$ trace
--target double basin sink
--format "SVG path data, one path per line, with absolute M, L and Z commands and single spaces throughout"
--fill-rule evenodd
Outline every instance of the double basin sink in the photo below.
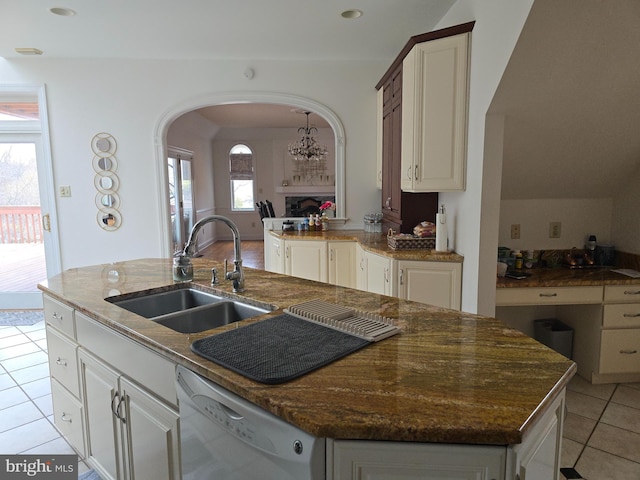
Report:
M 259 306 L 238 300 L 229 298 L 189 287 L 165 291 L 154 291 L 142 292 L 106 298 L 105 300 L 129 311 L 142 316 L 181 333 L 196 333 L 215 328 L 270 312 L 272 308 L 268 305 Z

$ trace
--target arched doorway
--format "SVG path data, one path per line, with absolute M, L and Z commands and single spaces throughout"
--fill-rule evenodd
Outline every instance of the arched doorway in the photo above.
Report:
M 168 185 L 166 167 L 167 145 L 167 133 L 172 123 L 183 114 L 208 106 L 259 103 L 264 104 L 285 105 L 298 109 L 310 111 L 322 117 L 329 125 L 333 131 L 335 142 L 335 195 L 337 207 L 336 216 L 340 218 L 345 218 L 345 146 L 344 129 L 340 120 L 332 111 L 322 104 L 310 99 L 286 94 L 252 92 L 246 93 L 239 92 L 235 93 L 214 93 L 187 100 L 173 107 L 165 113 L 158 123 L 155 130 L 156 162 L 158 185 L 159 206 L 161 217 L 165 219 L 161 227 L 162 235 L 161 243 L 163 253 L 171 254 L 171 238 L 170 217 L 168 197 Z

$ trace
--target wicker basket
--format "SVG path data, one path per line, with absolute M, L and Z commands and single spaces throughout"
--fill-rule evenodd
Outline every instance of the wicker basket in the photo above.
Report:
M 411 234 L 389 234 L 387 237 L 388 246 L 393 249 L 435 249 L 435 237 L 418 237 Z

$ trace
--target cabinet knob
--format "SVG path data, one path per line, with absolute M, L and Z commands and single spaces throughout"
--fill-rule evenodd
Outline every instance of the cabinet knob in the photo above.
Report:
M 539 296 L 542 297 L 556 297 L 557 295 L 557 293 L 540 293 Z
M 410 166 L 407 171 L 407 176 L 408 180 L 412 180 L 412 167 Z
M 620 354 L 628 355 L 632 355 L 638 353 L 638 351 L 634 349 L 635 350 L 628 349 L 626 350 L 620 350 Z
M 385 207 L 389 209 L 390 207 L 391 209 L 391 204 L 392 198 L 390 195 L 386 200 L 385 205 Z
M 637 291 L 633 290 L 628 290 L 623 292 L 625 293 L 623 294 L 628 295 L 640 295 L 640 290 Z
M 63 321 L 63 317 L 62 315 L 58 315 L 55 311 L 52 315 L 52 317 L 54 320 Z
M 623 317 L 628 318 L 635 318 L 640 317 L 640 313 L 630 314 L 627 313 L 623 314 Z
M 67 366 L 67 362 L 61 359 L 61 357 L 57 357 L 56 361 L 55 361 L 57 365 L 63 366 L 65 367 Z
M 62 412 L 60 419 L 65 422 L 72 423 L 72 418 L 67 416 L 68 415 L 64 412 Z
M 415 168 L 415 179 L 417 182 L 418 178 L 418 165 L 416 165 Z

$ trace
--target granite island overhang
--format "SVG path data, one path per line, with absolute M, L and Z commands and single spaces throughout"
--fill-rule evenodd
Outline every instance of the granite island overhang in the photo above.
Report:
M 171 289 L 180 286 L 172 281 L 172 259 L 141 259 L 132 261 L 70 269 L 43 282 L 39 287 L 45 293 L 67 304 L 102 324 L 192 370 L 315 436 L 340 439 L 504 445 L 518 444 L 563 391 L 576 370 L 575 363 L 493 318 L 444 309 L 409 301 L 258 270 L 246 268 L 246 289 L 241 298 L 272 304 L 273 312 L 241 322 L 195 334 L 179 333 L 105 301 L 107 297 L 152 289 Z M 277 385 L 260 384 L 196 355 L 189 347 L 195 340 L 280 314 L 285 307 L 313 299 L 318 299 L 391 318 L 401 330 L 399 334 L 371 345 L 293 381 Z M 232 295 L 230 281 L 211 287 L 211 267 L 221 268 L 221 262 L 194 258 L 194 279 L 190 287 Z

